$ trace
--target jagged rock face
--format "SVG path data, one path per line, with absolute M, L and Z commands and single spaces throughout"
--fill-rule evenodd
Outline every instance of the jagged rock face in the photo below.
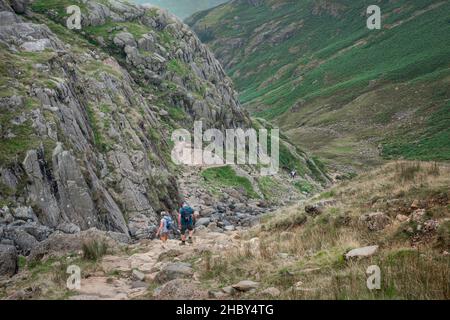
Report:
M 35 0 L 29 8 L 24 7 L 27 1 L 15 1 L 13 7 L 7 0 L 0 0 L 1 109 L 0 128 L 1 143 L 0 170 L 0 226 L 6 230 L 0 234 L 1 238 L 11 240 L 25 255 L 34 246 L 53 232 L 74 233 L 92 228 L 122 233 L 139 238 L 151 236 L 158 220 L 158 210 L 174 210 L 179 200 L 178 188 L 170 160 L 170 145 L 168 141 L 172 129 L 179 127 L 190 129 L 194 120 L 204 120 L 205 127 L 229 128 L 248 125 L 250 119 L 241 110 L 235 93 L 221 66 L 211 53 L 185 25 L 162 10 L 141 7 L 118 1 L 88 1 L 81 4 L 83 30 L 70 32 L 56 9 L 42 7 L 46 0 Z

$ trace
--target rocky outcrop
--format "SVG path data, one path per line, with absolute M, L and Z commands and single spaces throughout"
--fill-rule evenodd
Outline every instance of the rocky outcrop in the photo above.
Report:
M 371 212 L 373 213 L 368 213 L 363 215 L 360 217 L 360 221 L 364 223 L 370 231 L 380 231 L 384 229 L 390 222 L 390 218 L 385 214 L 382 212 Z
M 82 9 L 82 31 L 66 30 L 64 18 L 51 9 L 38 6 L 27 7 L 27 1 L 0 1 L 0 53 L 3 63 L 9 63 L 8 68 L 0 68 L 2 80 L 9 89 L 0 100 L 2 119 L 0 133 L 5 150 L 13 150 L 0 156 L 0 202 L 4 208 L 0 210 L 1 239 L 10 242 L 25 256 L 50 240 L 49 236 L 56 232 L 70 236 L 94 228 L 103 232 L 122 235 L 126 238 L 148 238 L 154 235 L 160 210 L 174 210 L 181 200 L 174 170 L 170 162 L 170 131 L 180 126 L 190 129 L 194 120 L 204 120 L 204 127 L 230 128 L 247 126 L 250 122 L 248 117 L 241 109 L 231 82 L 214 56 L 185 25 L 165 11 L 131 4 L 124 1 L 86 1 Z M 62 28 L 48 28 L 55 23 L 62 24 Z

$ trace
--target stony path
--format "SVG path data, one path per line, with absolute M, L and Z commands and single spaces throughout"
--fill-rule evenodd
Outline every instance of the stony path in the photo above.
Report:
M 192 260 L 193 253 L 197 254 L 208 250 L 213 255 L 222 254 L 226 250 L 234 248 L 240 248 L 242 244 L 239 238 L 240 231 L 225 231 L 218 229 L 216 224 L 212 224 L 208 227 L 196 229 L 193 244 L 181 247 L 178 240 L 170 240 L 164 244 L 159 240 L 142 240 L 135 244 L 131 245 L 128 251 L 135 254 L 112 255 L 104 256 L 100 264 L 100 270 L 86 278 L 82 279 L 81 286 L 76 295 L 69 298 L 74 300 L 93 299 L 138 299 L 151 298 L 155 299 L 208 298 L 208 292 L 200 289 L 199 275 L 195 271 L 195 263 L 187 264 L 181 261 Z M 211 166 L 186 166 L 179 179 L 179 188 L 186 201 L 203 215 L 216 210 L 214 207 L 217 203 L 203 185 L 201 171 Z M 295 187 L 289 183 L 286 190 L 286 200 L 294 200 L 288 195 L 295 193 L 290 189 Z M 257 208 L 258 200 L 252 200 L 244 204 L 246 208 Z M 242 170 L 237 170 L 238 174 L 249 178 L 255 186 L 257 182 L 247 173 Z M 149 288 L 161 288 L 152 293 Z M 171 270 L 169 275 L 165 270 Z
M 98 299 L 105 300 L 149 298 L 156 298 L 177 299 L 177 296 L 168 296 L 162 297 L 152 296 L 148 289 L 151 284 L 152 287 L 163 286 L 165 281 L 159 281 L 168 266 L 181 268 L 178 275 L 176 269 L 170 274 L 167 282 L 186 276 L 192 281 L 198 280 L 198 276 L 193 270 L 191 265 L 181 263 L 181 261 L 190 258 L 193 254 L 205 251 L 220 252 L 240 245 L 237 232 L 218 233 L 202 230 L 195 233 L 193 245 L 180 246 L 178 240 L 170 240 L 164 244 L 159 240 L 143 241 L 131 246 L 130 250 L 140 252 L 130 255 L 109 255 L 104 257 L 100 263 L 101 270 L 81 281 L 81 286 L 76 295 L 69 298 L 75 300 L 93 300 Z M 201 297 L 207 298 L 207 292 L 201 292 Z M 183 266 L 187 270 L 191 269 L 192 273 L 184 273 Z

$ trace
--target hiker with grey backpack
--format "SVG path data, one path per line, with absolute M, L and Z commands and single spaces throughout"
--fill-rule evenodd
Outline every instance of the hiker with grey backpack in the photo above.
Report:
M 161 211 L 161 216 L 160 225 L 157 231 L 156 236 L 157 237 L 159 236 L 161 241 L 164 243 L 168 240 L 170 231 L 172 230 L 173 225 L 173 221 L 171 217 L 167 212 L 163 211 L 162 213 Z

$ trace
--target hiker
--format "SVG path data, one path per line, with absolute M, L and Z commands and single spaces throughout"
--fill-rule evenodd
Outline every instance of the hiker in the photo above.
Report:
M 295 179 L 297 173 L 296 170 L 292 170 L 290 173 L 292 179 Z
M 162 219 L 161 217 L 160 225 L 156 234 L 156 237 L 160 236 L 160 240 L 164 243 L 168 240 L 168 236 L 173 224 L 173 220 L 167 212 L 163 211 L 161 214 Z
M 194 224 L 193 217 L 194 211 L 187 203 L 183 203 L 178 216 L 178 224 L 181 231 L 181 241 L 180 245 L 185 245 L 186 239 L 186 233 L 187 229 L 189 231 L 189 235 L 188 242 L 192 244 L 192 237 L 194 228 Z

